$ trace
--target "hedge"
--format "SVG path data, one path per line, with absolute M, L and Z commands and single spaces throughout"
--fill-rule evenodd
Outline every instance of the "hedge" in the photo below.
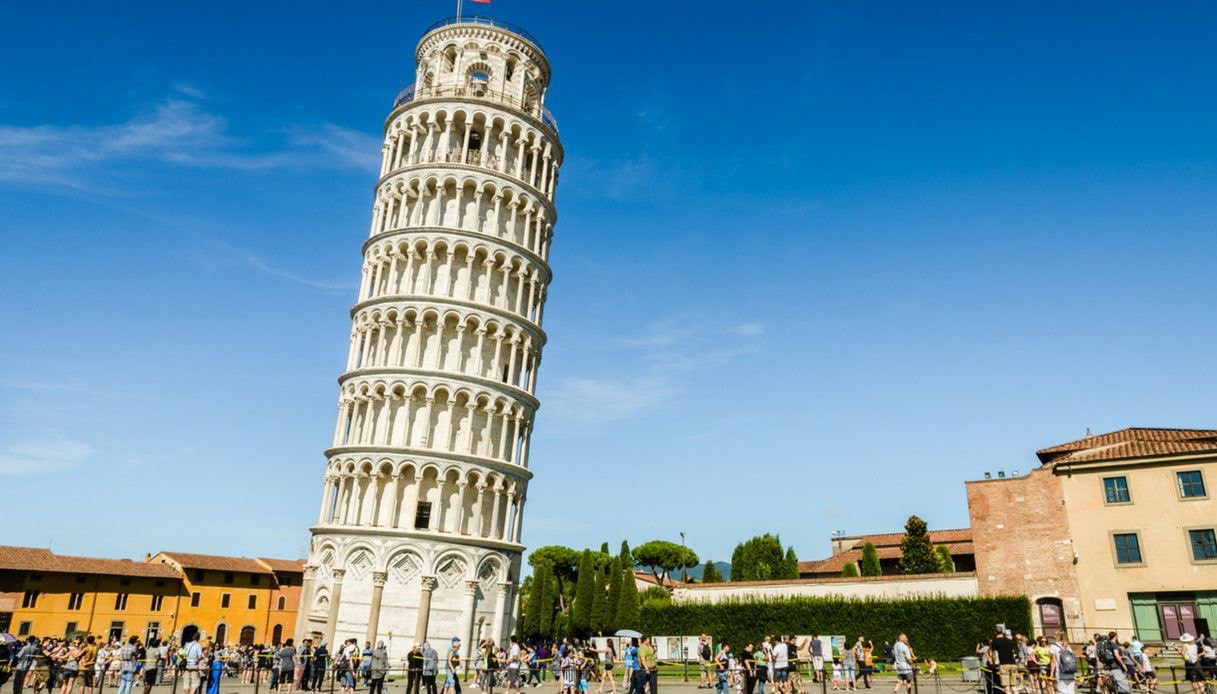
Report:
M 643 606 L 640 615 L 640 628 L 645 633 L 665 636 L 710 634 L 716 642 L 724 640 L 736 646 L 770 635 L 794 634 L 844 635 L 851 643 L 861 634 L 875 643 L 876 658 L 881 658 L 883 641 L 894 641 L 901 632 L 907 634 L 917 658 L 953 661 L 974 654 L 976 643 L 991 638 L 995 624 L 1004 623 L 1014 633 L 1031 633 L 1031 602 L 1021 595 L 977 598 L 925 597 L 889 600 L 830 597 L 803 597 L 767 600 L 736 600 L 713 604 L 665 604 L 649 601 Z

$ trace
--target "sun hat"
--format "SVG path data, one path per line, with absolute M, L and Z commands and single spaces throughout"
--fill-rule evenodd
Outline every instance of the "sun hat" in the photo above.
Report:
M 1184 633 L 1180 636 L 1179 641 L 1186 643 L 1190 643 L 1196 639 L 1189 633 Z

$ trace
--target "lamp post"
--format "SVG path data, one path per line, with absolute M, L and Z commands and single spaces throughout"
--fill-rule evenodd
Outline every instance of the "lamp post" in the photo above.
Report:
M 685 544 L 686 533 L 683 531 L 679 532 L 681 538 L 682 544 L 682 550 L 686 549 Z M 685 567 L 682 566 L 682 582 L 687 582 L 687 573 Z M 683 561 L 683 555 L 682 558 Z

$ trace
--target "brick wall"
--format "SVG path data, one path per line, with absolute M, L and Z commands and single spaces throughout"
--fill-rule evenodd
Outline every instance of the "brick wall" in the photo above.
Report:
M 966 489 L 976 562 L 980 595 L 1014 594 L 1027 596 L 1033 601 L 1033 618 L 1039 627 L 1039 613 L 1034 607 L 1036 599 L 1049 597 L 1061 599 L 1067 628 L 1071 635 L 1079 634 L 1083 624 L 1073 545 L 1060 481 L 1049 468 L 1038 468 L 1023 477 L 966 482 Z

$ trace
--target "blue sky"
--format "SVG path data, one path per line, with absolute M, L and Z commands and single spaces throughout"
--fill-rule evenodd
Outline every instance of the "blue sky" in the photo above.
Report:
M 938 528 L 968 523 L 962 483 L 991 469 L 1030 469 L 1037 448 L 1125 425 L 1207 427 L 1217 424 L 1213 257 L 1217 257 L 1216 8 L 1208 3 L 687 3 L 494 1 L 492 13 L 525 26 L 543 42 L 555 69 L 549 97 L 567 152 L 561 183 L 537 430 L 524 541 L 585 546 L 686 535 L 703 558 L 727 559 L 738 540 L 775 530 L 806 559 L 828 554 L 828 533 L 896 530 L 914 512 Z M 5 542 L 113 557 L 165 549 L 272 556 L 303 555 L 320 499 L 324 449 L 331 435 L 383 124 L 395 93 L 411 81 L 415 40 L 452 2 L 5 3 L 0 11 L 0 477 Z

